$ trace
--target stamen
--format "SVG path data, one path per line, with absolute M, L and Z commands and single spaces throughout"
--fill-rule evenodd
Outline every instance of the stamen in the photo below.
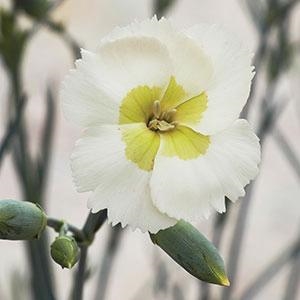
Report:
M 168 131 L 175 128 L 175 125 L 169 123 L 163 120 L 161 121 L 159 121 L 157 125 L 158 130 L 163 131 Z
M 155 102 L 154 100 L 153 107 L 153 113 L 155 118 L 158 119 L 159 119 L 161 112 L 161 107 L 160 102 L 161 101 L 157 100 Z
M 153 104 L 152 111 L 153 115 L 151 120 L 147 123 L 148 128 L 154 131 L 161 131 L 163 132 L 171 130 L 175 128 L 177 124 L 175 121 L 173 121 L 175 115 L 177 111 L 176 109 L 170 109 L 172 110 L 162 112 L 161 109 L 161 105 L 159 100 L 155 100 Z
M 148 124 L 148 128 L 155 131 L 156 130 L 158 130 L 158 122 L 160 122 L 156 119 L 151 120 Z
M 175 108 L 166 112 L 163 119 L 167 122 L 171 122 L 175 115 L 177 111 Z

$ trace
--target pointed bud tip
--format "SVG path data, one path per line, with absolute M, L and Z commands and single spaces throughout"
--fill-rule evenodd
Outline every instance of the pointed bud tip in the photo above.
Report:
M 220 279 L 220 283 L 222 286 L 229 287 L 230 286 L 230 282 L 228 278 L 227 277 L 223 277 L 221 278 Z

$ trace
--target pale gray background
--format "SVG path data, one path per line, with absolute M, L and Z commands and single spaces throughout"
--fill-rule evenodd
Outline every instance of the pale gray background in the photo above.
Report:
M 238 291 L 242 291 L 250 280 L 296 236 L 300 219 L 300 184 L 283 156 L 274 143 L 272 138 L 268 138 L 257 186 L 252 205 L 243 249 L 242 262 L 239 276 Z M 197 292 L 198 282 L 192 278 L 151 244 L 148 235 L 127 230 L 122 239 L 122 244 L 113 268 L 113 275 L 108 291 L 107 300 L 130 299 L 153 299 L 151 292 L 155 271 L 154 266 L 161 260 L 166 261 L 174 282 L 178 281 L 185 286 L 186 299 L 193 299 Z M 110 31 L 117 25 L 124 25 L 136 19 L 143 19 L 151 16 L 151 0 L 68 0 L 55 14 L 55 18 L 66 23 L 70 32 L 85 48 L 93 50 L 101 37 Z M 45 30 L 41 30 L 30 44 L 24 62 L 24 77 L 26 89 L 29 96 L 28 121 L 30 122 L 32 146 L 35 152 L 36 145 L 44 110 L 43 102 L 46 85 L 49 81 L 59 89 L 62 79 L 73 65 L 72 58 L 68 50 L 57 36 Z M 47 211 L 49 215 L 65 219 L 79 226 L 83 223 L 88 212 L 86 205 L 87 194 L 78 194 L 73 186 L 69 165 L 69 156 L 75 141 L 80 133 L 79 129 L 66 122 L 59 108 L 57 120 L 54 152 L 48 190 L 48 204 Z M 234 0 L 179 0 L 168 14 L 179 28 L 188 26 L 201 22 L 219 23 L 225 26 L 242 39 L 251 49 L 255 50 L 257 39 L 255 30 L 248 17 L 242 1 Z M 295 64 L 292 71 L 282 79 L 280 93 L 288 97 L 290 101 L 286 110 L 280 119 L 279 125 L 284 131 L 300 157 L 299 86 L 300 63 Z M 5 292 L 5 299 L 9 299 L 9 276 L 14 270 L 25 276 L 28 272 L 23 243 L 0 241 L 0 289 Z M 0 198 L 19 198 L 15 174 L 10 159 L 6 158 L 5 162 L 0 172 Z M 280 299 L 285 286 L 284 276 L 287 274 L 288 268 L 279 274 L 256 299 L 260 300 L 271 299 Z M 95 242 L 90 249 L 89 264 L 94 267 L 99 266 L 103 251 L 103 246 L 106 242 L 107 224 L 98 234 Z M 60 299 L 67 299 L 70 286 L 71 272 L 54 265 L 57 276 L 57 286 L 60 293 Z M 0 64 L 0 119 L 5 117 L 4 105 L 7 94 L 7 80 Z M 85 299 L 91 299 L 96 276 L 86 284 Z M 200 230 L 210 236 L 211 232 L 210 221 L 198 224 Z M 300 18 L 294 18 L 295 35 L 299 36 Z M 221 253 L 226 258 L 226 244 L 230 237 L 229 232 L 225 237 Z M 217 287 L 213 291 L 217 295 L 221 288 Z M 0 4 L 6 5 L 8 1 L 0 0 Z M 255 112 L 251 123 L 255 126 Z M 28 26 L 28 20 L 24 19 L 24 26 Z M 0 134 L 4 130 L 0 126 Z

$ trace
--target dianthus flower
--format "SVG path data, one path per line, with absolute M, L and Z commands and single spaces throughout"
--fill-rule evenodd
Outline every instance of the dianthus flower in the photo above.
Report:
M 108 219 L 114 224 L 119 223 L 153 233 L 173 225 L 180 219 L 192 222 L 208 217 L 212 211 L 225 212 L 225 196 L 234 201 L 245 194 L 244 187 L 257 175 L 260 158 L 260 148 L 258 139 L 247 121 L 238 118 L 249 94 L 253 70 L 250 52 L 232 35 L 215 25 L 198 25 L 184 31 L 178 31 L 167 19 L 154 19 L 136 22 L 126 27 L 116 29 L 101 41 L 95 52 L 82 50 L 82 58 L 76 62 L 76 67 L 65 80 L 62 94 L 65 116 L 85 130 L 77 143 L 71 158 L 71 163 L 75 184 L 80 192 L 93 191 L 87 205 L 94 212 L 108 208 Z

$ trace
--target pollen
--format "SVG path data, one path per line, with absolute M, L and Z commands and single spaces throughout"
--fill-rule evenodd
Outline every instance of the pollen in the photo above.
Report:
M 167 131 L 172 130 L 174 129 L 177 123 L 178 122 L 174 121 L 174 117 L 177 111 L 176 109 L 173 109 L 163 112 L 162 113 L 160 101 L 156 100 L 153 104 L 152 112 L 152 116 L 149 121 L 147 125 L 147 126 L 150 130 L 163 132 Z

